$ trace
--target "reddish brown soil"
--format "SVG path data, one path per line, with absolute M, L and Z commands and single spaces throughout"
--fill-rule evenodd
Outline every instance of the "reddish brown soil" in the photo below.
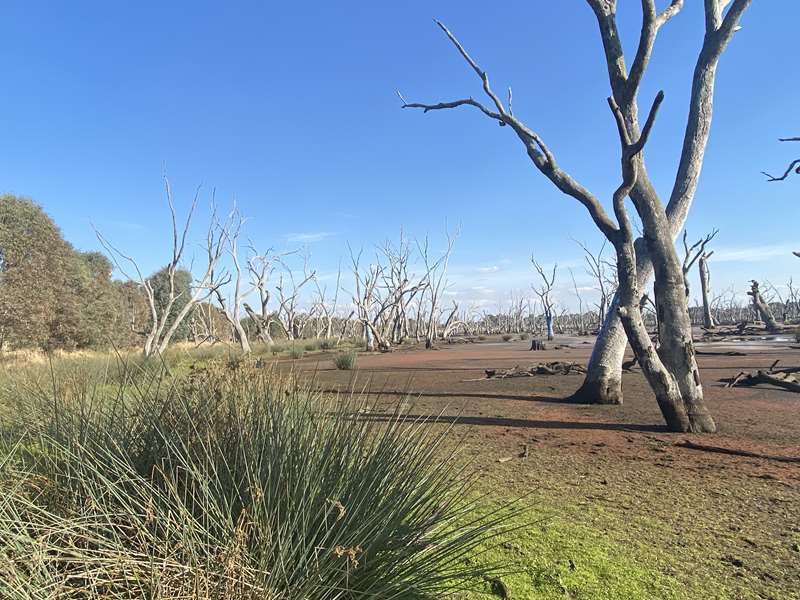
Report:
M 585 406 L 564 402 L 583 380 L 580 374 L 484 380 L 484 369 L 501 369 L 554 360 L 571 360 L 585 365 L 591 349 L 591 339 L 571 338 L 562 349 L 529 352 L 530 342 L 442 345 L 438 350 L 405 349 L 385 354 L 359 355 L 357 372 L 335 370 L 328 354 L 317 354 L 293 363 L 298 368 L 315 372 L 317 386 L 330 390 L 367 390 L 374 394 L 369 417 L 386 419 L 398 404 L 410 415 L 437 415 L 435 422 L 456 423 L 453 431 L 464 435 L 466 451 L 485 475 L 487 482 L 510 494 L 534 490 L 553 507 L 563 503 L 565 513 L 604 530 L 616 540 L 653 543 L 668 557 L 678 551 L 699 559 L 706 566 L 688 567 L 677 575 L 689 580 L 699 568 L 727 582 L 737 598 L 788 598 L 787 591 L 800 588 L 800 463 L 721 454 L 676 446 L 686 440 L 766 455 L 800 458 L 800 394 L 766 387 L 725 388 L 723 381 L 742 371 L 768 368 L 778 358 L 783 366 L 800 366 L 800 353 L 785 342 L 698 344 L 698 350 L 707 352 L 744 351 L 746 356 L 698 356 L 707 402 L 720 430 L 715 436 L 666 433 L 660 413 L 640 370 L 623 375 L 624 402 L 623 406 Z M 599 504 L 625 525 L 615 527 L 575 507 Z

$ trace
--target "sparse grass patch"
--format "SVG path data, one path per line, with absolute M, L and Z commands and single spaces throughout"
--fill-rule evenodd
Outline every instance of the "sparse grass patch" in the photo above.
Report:
M 289 357 L 294 360 L 301 359 L 304 355 L 304 349 L 297 346 L 292 346 L 289 351 Z
M 513 335 L 507 334 L 503 334 L 501 337 L 502 340 L 506 342 L 508 342 L 512 340 L 513 339 Z
M 354 351 L 349 351 L 347 352 L 341 352 L 336 355 L 333 360 L 335 367 L 340 370 L 351 370 L 355 368 L 357 363 L 357 353 Z

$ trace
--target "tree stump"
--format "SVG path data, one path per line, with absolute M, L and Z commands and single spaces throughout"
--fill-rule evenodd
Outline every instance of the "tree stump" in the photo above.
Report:
M 537 351 L 546 350 L 546 345 L 540 340 L 533 339 L 531 343 L 530 351 Z

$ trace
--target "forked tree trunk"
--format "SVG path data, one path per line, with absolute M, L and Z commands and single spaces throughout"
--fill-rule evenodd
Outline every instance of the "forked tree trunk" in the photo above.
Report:
M 709 298 L 710 294 L 710 278 L 706 256 L 704 255 L 699 258 L 698 267 L 700 277 L 703 315 L 703 324 L 704 328 L 709 329 L 715 328 L 715 324 L 712 316 Z
M 656 351 L 646 329 L 639 304 L 641 293 L 638 288 L 635 256 L 632 244 L 617 248 L 618 271 L 620 283 L 618 312 L 621 322 L 644 374 L 655 394 L 658 405 L 670 431 L 681 432 L 712 433 L 716 431 L 716 424 L 704 405 L 702 388 L 696 363 L 682 270 L 673 246 L 671 236 L 666 231 L 650 243 L 651 254 L 657 266 L 655 292 L 659 326 L 659 347 Z
M 744 1 L 731 8 L 736 11 L 731 27 L 722 29 L 722 17 L 706 14 L 707 29 L 702 49 L 694 68 L 688 118 L 684 135 L 683 146 L 677 174 L 666 210 L 673 240 L 683 228 L 696 191 L 712 120 L 716 70 L 723 51 L 730 40 L 740 16 L 750 2 Z M 622 404 L 621 374 L 627 342 L 617 311 L 619 293 L 615 294 L 592 353 L 584 383 L 571 398 L 575 401 L 583 403 Z M 597 12 L 610 74 L 624 65 L 624 61 L 607 59 L 623 55 L 615 27 L 605 32 L 603 13 Z M 636 244 L 639 290 L 644 287 L 652 273 L 649 257 L 640 252 Z M 643 168 L 636 188 L 647 187 L 648 179 Z M 612 87 L 620 87 L 626 78 L 611 76 Z M 625 103 L 622 109 L 627 112 L 636 106 Z M 620 53 L 608 51 L 618 48 Z

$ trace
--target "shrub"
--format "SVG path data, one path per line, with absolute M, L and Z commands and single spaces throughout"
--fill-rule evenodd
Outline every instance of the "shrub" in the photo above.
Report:
M 289 354 L 290 358 L 295 360 L 298 359 L 302 358 L 304 355 L 304 351 L 301 347 L 294 346 L 289 350 Z
M 479 335 L 478 338 L 479 341 L 484 341 L 488 338 L 484 335 Z
M 527 333 L 523 333 L 521 334 L 520 334 L 519 338 L 524 341 L 529 339 L 530 337 L 531 336 Z
M 310 352 L 314 351 L 318 349 L 318 344 L 314 342 L 309 342 L 303 345 L 305 350 Z
M 513 336 L 509 334 L 505 334 L 501 336 L 503 341 L 508 342 L 512 340 L 513 338 Z
M 329 339 L 323 339 L 320 343 L 320 348 L 325 351 L 333 350 L 336 346 L 336 344 L 333 340 Z
M 216 364 L 182 379 L 167 377 L 144 379 L 104 397 L 102 380 L 79 388 L 63 381 L 49 389 L 4 389 L 5 399 L 24 409 L 3 425 L 1 440 L 10 440 L 16 422 L 28 433 L 17 443 L 0 448 L 0 545 L 4 549 L 0 597 L 39 600 L 42 589 L 52 598 L 212 598 L 220 600 L 283 599 L 423 598 L 436 596 L 473 580 L 478 585 L 490 574 L 476 563 L 477 549 L 503 530 L 511 511 L 476 514 L 473 483 L 441 448 L 450 432 L 405 422 L 398 411 L 384 421 L 352 418 L 365 408 L 365 399 L 325 397 L 292 380 L 278 380 L 261 370 L 244 368 L 231 372 Z
M 340 370 L 351 370 L 355 368 L 357 361 L 357 354 L 354 350 L 349 352 L 341 352 L 336 355 L 333 360 L 335 367 Z

